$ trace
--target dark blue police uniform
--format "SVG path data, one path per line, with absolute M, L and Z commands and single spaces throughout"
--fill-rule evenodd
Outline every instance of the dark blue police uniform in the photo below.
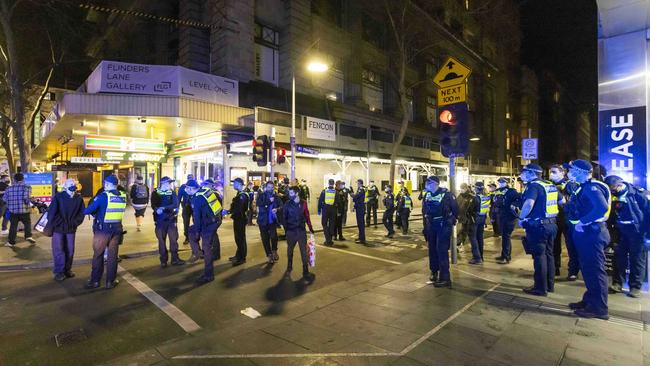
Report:
M 277 228 L 279 224 L 277 214 L 272 212 L 275 209 L 280 209 L 282 206 L 282 202 L 279 196 L 273 192 L 268 192 L 264 191 L 259 194 L 256 203 L 258 209 L 257 222 L 260 232 L 263 246 L 267 257 L 274 255 L 273 261 L 277 260 L 276 258 L 278 247 L 278 241 Z
M 608 313 L 607 299 L 608 295 L 608 278 L 605 268 L 605 259 L 604 250 L 610 239 L 605 223 L 609 215 L 610 192 L 605 184 L 596 180 L 589 179 L 579 187 L 574 198 L 576 207 L 576 220 L 573 220 L 573 224 L 582 224 L 582 232 L 575 230 L 575 226 L 572 234 L 580 262 L 580 268 L 587 289 L 583 296 L 581 306 L 585 311 L 605 318 Z
M 534 284 L 532 288 L 523 290 L 531 294 L 544 296 L 549 292 L 554 292 L 554 282 L 555 270 L 553 249 L 555 237 L 557 233 L 556 219 L 558 211 L 558 193 L 557 188 L 554 184 L 538 179 L 528 182 L 521 201 L 534 200 L 534 206 L 524 221 L 523 226 L 526 232 L 524 247 L 527 253 L 532 255 L 534 262 Z
M 428 242 L 429 266 L 432 276 L 432 281 L 451 281 L 449 267 L 449 258 L 448 251 L 450 247 L 452 229 L 456 222 L 458 215 L 458 205 L 455 198 L 451 192 L 444 188 L 438 188 L 435 192 L 425 195 L 423 202 L 425 217 L 427 221 L 425 236 Z
M 366 190 L 364 187 L 360 187 L 353 195 L 353 201 L 356 217 L 357 225 L 359 233 L 359 237 L 358 242 L 365 243 L 365 224 L 366 194 Z
M 393 214 L 395 209 L 395 205 L 394 196 L 392 192 L 387 192 L 383 199 L 383 203 L 385 208 L 382 219 L 384 225 L 388 232 L 386 237 L 391 237 L 394 235 L 393 218 Z
M 518 206 L 520 203 L 520 195 L 514 188 L 508 187 L 504 187 L 496 190 L 493 196 L 493 204 L 495 205 L 498 212 L 498 219 L 502 243 L 502 250 L 500 255 L 497 259 L 505 260 L 508 263 L 511 259 L 511 253 L 512 249 L 511 236 L 515 228 L 517 220 L 517 216 L 511 208 L 512 205 Z
M 178 252 L 178 235 L 177 221 L 179 202 L 177 194 L 172 189 L 168 190 L 156 189 L 151 196 L 151 203 L 155 225 L 155 233 L 158 240 L 158 246 L 160 262 L 163 267 L 167 265 L 168 257 L 168 251 L 166 245 L 167 237 L 169 240 L 169 250 L 171 253 L 171 261 L 172 265 L 179 265 L 184 263 L 179 259 Z M 159 214 L 156 212 L 159 208 L 163 211 Z
M 221 203 L 217 198 L 217 196 L 211 189 L 204 187 L 199 190 L 192 198 L 192 214 L 193 224 L 190 228 L 190 241 L 193 251 L 197 251 L 198 247 L 198 241 L 201 240 L 202 251 L 204 258 L 204 272 L 199 281 L 204 282 L 210 281 L 214 279 L 213 252 L 213 243 L 217 230 L 220 225 L 222 220 Z

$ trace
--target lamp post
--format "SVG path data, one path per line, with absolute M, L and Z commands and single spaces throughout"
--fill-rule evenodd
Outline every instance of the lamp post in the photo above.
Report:
M 291 181 L 295 180 L 296 156 L 296 135 L 295 131 L 296 125 L 296 86 L 295 71 L 292 67 L 292 102 L 291 125 L 291 135 L 290 139 L 291 155 Z M 322 61 L 315 59 L 307 63 L 307 71 L 311 73 L 322 73 L 328 70 L 328 65 Z M 300 62 L 302 56 L 308 52 L 313 46 L 317 44 L 319 40 L 317 40 L 308 47 L 298 58 L 298 62 Z

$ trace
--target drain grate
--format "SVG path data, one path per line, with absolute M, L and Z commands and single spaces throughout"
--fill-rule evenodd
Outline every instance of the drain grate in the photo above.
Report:
M 61 347 L 67 345 L 79 342 L 87 339 L 85 331 L 81 328 L 70 331 L 59 333 L 54 336 L 57 347 Z

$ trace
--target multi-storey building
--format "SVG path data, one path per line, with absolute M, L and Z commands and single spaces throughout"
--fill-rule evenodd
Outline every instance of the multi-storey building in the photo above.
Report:
M 519 14 L 513 1 L 498 1 L 489 6 L 473 0 L 412 1 L 409 13 L 414 23 L 428 32 L 420 33 L 406 75 L 409 109 L 402 112 L 395 84 L 394 37 L 384 10 L 371 2 L 347 0 L 183 0 L 159 2 L 143 0 L 107 2 L 104 7 L 89 7 L 86 21 L 97 24 L 97 35 L 87 47 L 87 53 L 96 59 L 148 65 L 178 65 L 204 74 L 199 79 L 211 80 L 209 75 L 221 76 L 238 98 L 199 101 L 181 88 L 179 95 L 153 96 L 154 92 L 128 90 L 111 94 L 93 87 L 93 76 L 78 91 L 61 98 L 59 120 L 47 121 L 40 132 L 43 142 L 35 149 L 36 158 L 47 160 L 62 149 L 74 149 L 80 156 L 110 159 L 105 151 L 89 149 L 81 135 L 138 137 L 162 142 L 161 152 L 147 162 L 121 160 L 126 155 L 110 154 L 119 164 L 101 165 L 108 171 L 119 170 L 125 181 L 137 174 L 145 174 L 153 184 L 161 175 L 172 175 L 181 180 L 186 173 L 228 180 L 238 175 L 252 180 L 268 178 L 268 167 L 258 167 L 248 154 L 252 147 L 244 142 L 275 127 L 277 147 L 288 149 L 291 126 L 292 86 L 295 78 L 296 103 L 297 177 L 309 180 L 313 192 L 318 192 L 326 179 L 332 176 L 350 183 L 358 178 L 371 179 L 388 185 L 390 152 L 397 139 L 402 113 L 409 114 L 409 127 L 398 152 L 397 175 L 419 190 L 424 176 L 432 174 L 445 175 L 446 159 L 441 155 L 437 132 L 438 110 L 432 77 L 450 55 L 473 68 L 467 86 L 473 140 L 469 156 L 460 160 L 459 181 L 486 180 L 518 171 L 521 138 L 528 129 L 537 132 L 537 81 L 533 74 L 519 65 Z M 330 65 L 323 75 L 310 74 L 303 65 L 314 55 Z M 308 121 L 323 121 L 334 129 L 326 138 L 310 135 Z M 274 166 L 275 175 L 284 176 L 289 173 L 289 164 Z M 179 149 L 187 141 L 201 149 Z M 208 133 L 214 140 L 202 145 L 200 140 Z M 180 83 L 188 82 L 181 70 Z M 61 146 L 61 138 L 73 141 Z

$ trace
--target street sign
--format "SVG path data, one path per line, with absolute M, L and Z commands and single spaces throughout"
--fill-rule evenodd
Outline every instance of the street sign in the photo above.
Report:
M 438 105 L 442 106 L 466 101 L 466 84 L 459 84 L 451 87 L 443 88 L 438 89 L 438 95 L 437 93 L 438 101 Z
M 449 57 L 438 72 L 433 79 L 434 84 L 440 88 L 445 88 L 456 85 L 461 84 L 466 81 L 471 73 L 471 69 L 453 57 Z
M 527 139 L 522 139 L 522 158 L 525 160 L 533 160 L 538 159 L 538 138 L 529 138 Z

